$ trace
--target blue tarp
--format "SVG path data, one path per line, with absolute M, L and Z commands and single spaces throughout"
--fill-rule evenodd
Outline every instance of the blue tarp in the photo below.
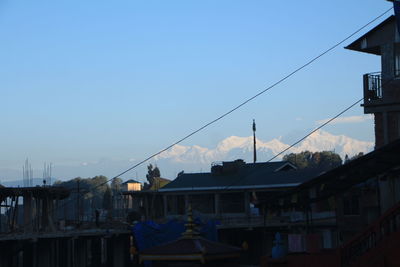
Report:
M 152 221 L 141 222 L 136 224 L 132 229 L 133 234 L 136 240 L 137 249 L 139 251 L 173 241 L 181 237 L 183 232 L 185 231 L 185 221 L 172 220 L 164 224 L 158 224 Z M 209 221 L 206 223 L 202 223 L 198 218 L 195 221 L 201 236 L 209 240 L 217 241 L 217 231 L 216 227 L 219 223 L 216 221 Z

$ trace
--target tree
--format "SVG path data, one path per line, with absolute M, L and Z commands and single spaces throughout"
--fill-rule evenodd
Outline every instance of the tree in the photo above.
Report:
M 152 164 L 150 164 L 147 166 L 148 170 L 148 175 L 147 173 L 146 177 L 149 183 L 150 187 L 154 182 L 154 178 L 159 177 L 161 176 L 159 168 L 156 165 L 154 168 Z
M 78 180 L 79 182 L 79 193 L 81 200 L 79 205 L 83 213 L 89 215 L 94 214 L 94 210 L 103 208 L 103 200 L 106 190 L 109 189 L 109 185 L 107 184 L 108 178 L 104 176 L 96 176 L 91 178 L 82 178 L 78 177 L 67 181 L 57 182 L 57 186 L 64 187 L 72 191 L 68 198 L 63 200 L 66 218 L 75 218 L 76 214 L 78 190 Z
M 112 193 L 110 188 L 108 186 L 105 192 L 104 191 L 103 200 L 103 206 L 102 204 L 103 209 L 107 210 L 111 210 L 112 208 Z
M 112 179 L 111 185 L 111 189 L 113 193 L 114 194 L 119 192 L 120 190 L 121 192 L 122 179 L 117 177 L 117 178 Z
M 364 153 L 363 152 L 359 152 L 359 153 L 354 155 L 353 157 L 349 158 L 348 155 L 346 155 L 344 163 L 347 163 L 351 161 L 360 157 L 364 156 Z
M 308 151 L 304 151 L 299 153 L 291 153 L 284 156 L 283 159 L 292 163 L 300 169 L 309 168 L 318 168 L 331 169 L 339 166 L 342 164 L 342 160 L 340 156 L 336 153 L 331 151 L 313 152 Z

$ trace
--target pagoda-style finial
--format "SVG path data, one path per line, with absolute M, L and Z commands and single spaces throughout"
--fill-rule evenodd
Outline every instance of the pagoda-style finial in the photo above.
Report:
M 192 212 L 192 208 L 190 204 L 189 205 L 187 213 L 187 223 L 185 224 L 186 230 L 182 235 L 182 238 L 187 239 L 192 239 L 198 237 L 199 233 L 195 231 L 195 227 L 196 225 L 194 222 Z

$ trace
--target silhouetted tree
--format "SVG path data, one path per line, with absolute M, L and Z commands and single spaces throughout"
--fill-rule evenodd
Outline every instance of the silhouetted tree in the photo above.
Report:
M 154 178 L 159 177 L 161 176 L 159 168 L 156 165 L 154 168 L 152 164 L 150 164 L 146 167 L 148 168 L 148 173 L 146 174 L 146 178 L 149 183 L 145 183 L 144 185 L 144 189 L 147 189 L 151 187 L 154 183 Z
M 352 157 L 350 158 L 347 154 L 344 162 L 345 163 L 347 163 L 351 161 L 360 157 L 364 156 L 364 153 L 362 152 L 358 152 L 360 153 L 356 154 Z
M 103 198 L 103 206 L 102 204 L 103 209 L 107 210 L 111 210 L 112 208 L 112 196 L 111 189 L 108 187 L 104 193 Z
M 122 179 L 117 177 L 117 178 L 112 179 L 111 184 L 111 189 L 113 193 L 114 194 L 120 191 L 121 191 Z
M 331 151 L 313 152 L 308 151 L 304 151 L 299 153 L 291 153 L 284 156 L 283 159 L 292 163 L 300 169 L 309 168 L 320 168 L 331 169 L 339 166 L 342 164 L 342 160 L 340 156 L 336 153 Z

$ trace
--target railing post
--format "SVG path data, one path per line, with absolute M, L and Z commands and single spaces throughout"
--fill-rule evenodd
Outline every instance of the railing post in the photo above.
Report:
M 369 100 L 369 79 L 368 74 L 364 74 L 363 77 L 363 84 L 364 96 L 363 94 L 364 98 L 364 104 L 366 104 Z

